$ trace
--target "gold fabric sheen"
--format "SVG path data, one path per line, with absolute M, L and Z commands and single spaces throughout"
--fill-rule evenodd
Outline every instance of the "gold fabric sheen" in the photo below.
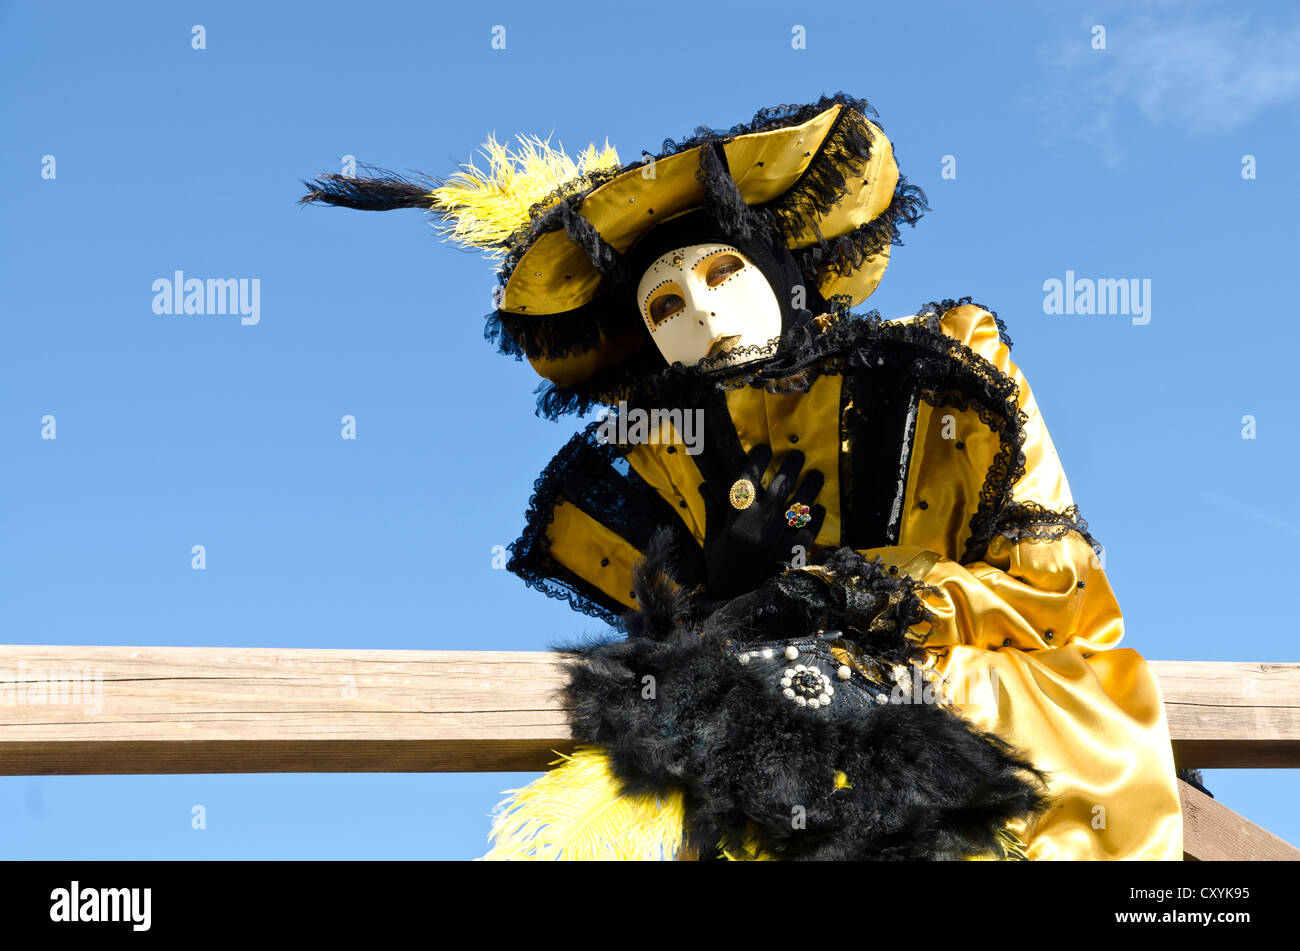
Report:
M 933 588 L 923 596 L 935 619 L 926 645 L 944 679 L 943 692 L 973 724 L 1005 737 L 1049 775 L 1053 807 L 1030 828 L 1016 824 L 1008 829 L 1026 843 L 1029 859 L 1182 859 L 1182 815 L 1168 729 L 1159 687 L 1147 663 L 1135 650 L 1118 647 L 1124 632 L 1120 610 L 1105 574 L 1088 544 L 1072 531 L 1055 540 L 993 538 L 983 561 L 959 565 L 986 472 L 998 448 L 998 438 L 974 413 L 920 404 L 898 545 L 865 551 Z M 828 510 L 815 547 L 835 547 L 840 543 L 839 480 L 841 375 L 821 376 L 807 393 L 775 394 L 749 387 L 728 393 L 727 404 L 745 452 L 762 443 L 774 449 L 765 485 L 791 449 L 798 448 L 827 481 L 816 501 Z M 940 328 L 998 367 L 1017 383 L 1019 405 L 1026 415 L 1025 472 L 1013 488 L 1013 499 L 1060 511 L 1072 504 L 1069 486 L 1027 381 L 1012 361 L 991 313 L 967 304 L 942 314 Z M 634 548 L 571 506 L 550 528 L 552 554 L 573 572 L 628 605 Z M 669 502 L 698 541 L 704 541 L 704 514 L 698 486 L 703 480 L 689 455 L 653 444 L 633 446 L 627 460 Z
M 644 167 L 632 168 L 595 189 L 583 200 L 580 212 L 611 247 L 624 254 L 647 232 L 666 221 L 704 206 L 705 190 L 698 178 L 700 146 L 656 159 L 652 174 Z M 540 234 L 524 252 L 502 291 L 501 312 L 544 319 L 589 304 L 603 289 L 603 277 L 584 252 L 562 229 Z M 723 145 L 731 175 L 747 205 L 760 205 L 774 200 L 798 183 L 846 107 L 837 103 L 799 125 L 737 136 Z M 876 125 L 851 109 L 845 119 L 863 126 L 873 140 L 865 174 L 850 177 L 847 193 L 824 214 L 807 221 L 803 230 L 786 243 L 794 250 L 848 233 L 880 216 L 891 203 L 900 176 L 890 141 Z M 604 337 L 585 353 L 553 358 L 529 357 L 538 374 L 561 387 L 570 387 L 623 362 L 634 349 L 648 342 L 640 323 L 613 339 Z M 817 289 L 825 299 L 844 294 L 855 307 L 875 291 L 889 263 L 889 245 L 854 268 L 824 268 L 817 276 Z

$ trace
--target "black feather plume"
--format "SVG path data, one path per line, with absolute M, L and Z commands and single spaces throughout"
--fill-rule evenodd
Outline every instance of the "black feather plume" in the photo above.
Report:
M 358 166 L 367 173 L 366 177 L 355 177 L 338 174 L 326 174 L 313 181 L 303 181 L 309 192 L 298 200 L 300 204 L 320 203 L 364 210 L 384 211 L 403 208 L 417 208 L 428 210 L 431 204 L 430 192 L 437 186 L 430 180 L 417 181 L 383 169 L 366 166 Z

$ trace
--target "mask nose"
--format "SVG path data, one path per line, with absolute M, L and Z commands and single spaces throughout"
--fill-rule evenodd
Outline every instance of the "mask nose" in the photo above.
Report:
M 697 326 L 707 326 L 711 313 L 712 303 L 709 299 L 707 292 L 707 284 L 693 275 L 685 275 L 681 283 L 684 301 L 685 317 Z

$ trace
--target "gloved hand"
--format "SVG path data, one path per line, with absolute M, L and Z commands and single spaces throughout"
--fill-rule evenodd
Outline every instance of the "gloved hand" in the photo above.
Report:
M 772 458 L 770 446 L 757 446 L 750 452 L 735 479 L 724 485 L 705 483 L 699 487 L 705 506 L 706 523 L 704 549 L 707 566 L 707 596 L 712 599 L 729 598 L 752 590 L 790 558 L 796 545 L 808 549 L 824 521 L 825 507 L 812 504 L 823 486 L 824 478 L 818 470 L 809 470 L 796 491 L 795 485 L 805 461 L 804 453 L 794 449 L 787 455 L 770 484 L 764 489 L 761 478 Z M 744 509 L 735 509 L 730 498 L 732 487 L 741 478 L 753 485 L 753 501 Z M 786 513 L 794 505 L 810 506 L 809 521 L 802 527 L 790 526 Z

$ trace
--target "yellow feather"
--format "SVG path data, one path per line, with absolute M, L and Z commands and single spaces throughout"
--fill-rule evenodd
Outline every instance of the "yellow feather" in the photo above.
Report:
M 506 253 L 505 240 L 530 219 L 530 211 L 536 206 L 549 204 L 558 189 L 593 170 L 619 167 L 618 155 L 606 140 L 603 150 L 592 144 L 574 158 L 536 136 L 518 135 L 521 147 L 515 152 L 490 135 L 482 150 L 488 162 L 487 170 L 482 170 L 469 163 L 431 192 L 431 210 L 441 217 L 440 233 L 447 239 L 488 251 L 488 257 L 500 257 Z
M 994 832 L 999 844 L 999 853 L 988 853 L 965 856 L 965 860 L 974 861 L 1028 860 L 1026 845 L 1011 829 L 1004 827 Z
M 512 796 L 502 803 L 488 838 L 492 845 L 484 860 L 665 860 L 674 858 L 681 848 L 684 816 L 683 796 L 676 792 L 662 800 L 648 795 L 623 795 L 603 750 L 580 746 L 571 757 L 563 755 L 551 765 L 562 764 L 521 789 L 506 791 Z

